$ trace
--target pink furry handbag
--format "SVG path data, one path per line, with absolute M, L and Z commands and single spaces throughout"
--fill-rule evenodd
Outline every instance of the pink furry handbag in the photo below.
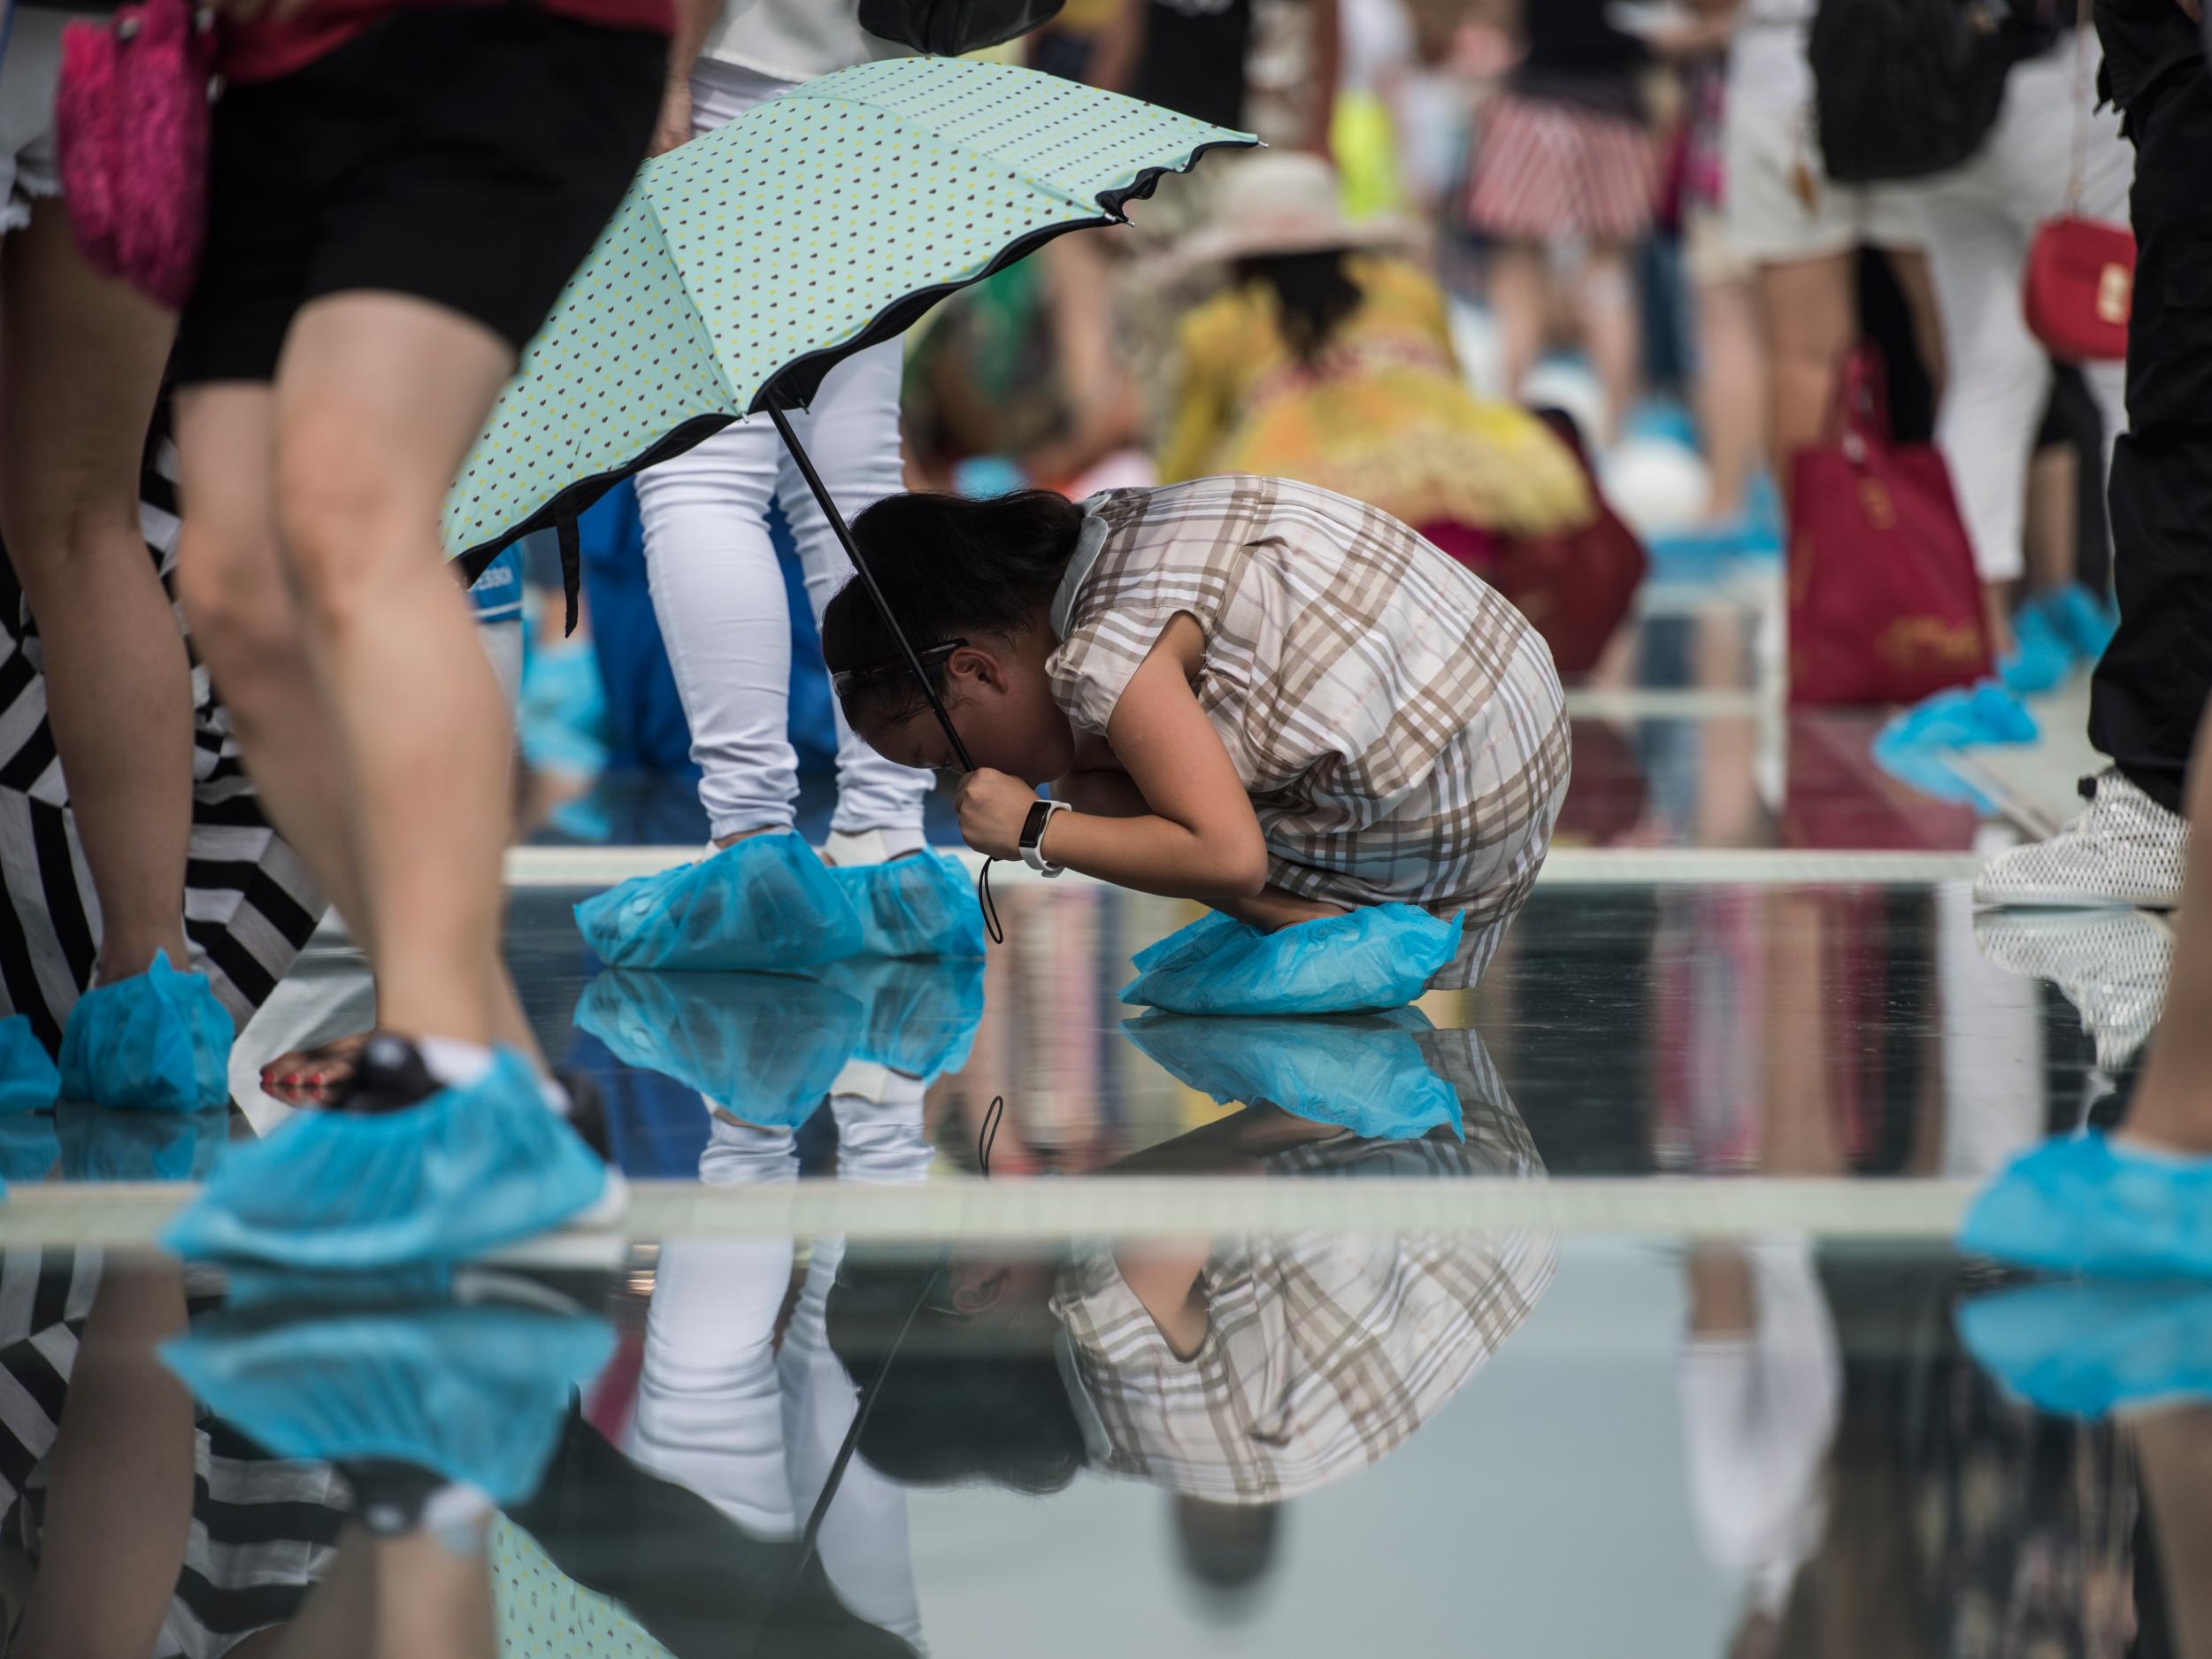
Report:
M 73 23 L 65 27 L 56 105 L 56 128 L 63 194 L 80 246 L 94 267 L 127 280 L 169 309 L 180 309 L 191 289 L 206 233 L 212 27 L 188 0 L 143 0 L 122 6 L 108 24 Z

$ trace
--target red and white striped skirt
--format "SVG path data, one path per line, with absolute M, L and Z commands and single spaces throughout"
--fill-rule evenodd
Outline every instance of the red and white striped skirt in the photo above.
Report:
M 1631 119 L 1558 102 L 1500 92 L 1486 111 L 1468 187 L 1467 218 L 1472 227 L 1494 238 L 1548 244 L 1578 235 L 1601 243 L 1626 243 L 1639 241 L 1652 226 L 1656 150 L 1643 126 Z

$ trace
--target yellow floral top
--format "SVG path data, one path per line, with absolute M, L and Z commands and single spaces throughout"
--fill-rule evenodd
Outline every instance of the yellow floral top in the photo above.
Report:
M 1181 325 L 1176 398 L 1158 465 L 1164 483 L 1227 472 L 1282 477 L 1319 486 L 1376 506 L 1413 526 L 1450 521 L 1502 534 L 1548 534 L 1579 526 L 1594 512 L 1586 479 L 1571 453 L 1539 419 L 1513 406 L 1479 400 L 1466 388 L 1453 351 L 1443 294 L 1429 275 L 1400 258 L 1351 255 L 1346 267 L 1364 297 L 1310 365 L 1299 362 L 1279 332 L 1273 293 L 1257 282 L 1231 289 L 1194 311 Z

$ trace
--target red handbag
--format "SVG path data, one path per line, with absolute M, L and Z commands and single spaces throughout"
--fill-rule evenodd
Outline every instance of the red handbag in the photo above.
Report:
M 2091 98 L 2087 43 L 2093 25 L 2089 0 L 2081 0 L 2077 25 L 2074 152 L 2062 213 L 2039 226 L 2032 241 L 2023 279 L 2024 313 L 2028 329 L 2053 357 L 2066 362 L 2117 361 L 2125 357 L 2136 257 L 2135 240 L 2130 227 L 2081 217 L 2078 211 L 2085 160 Z
M 1835 440 L 1799 449 L 1791 458 L 1788 607 L 1792 705 L 1912 703 L 1938 690 L 1971 683 L 1992 672 L 1981 587 L 1945 463 L 1932 446 L 1896 446 L 1890 438 L 1884 374 L 1878 352 L 1863 343 L 1847 362 L 1839 381 Z
M 1480 576 L 1517 607 L 1544 638 L 1562 676 L 1589 672 L 1629 612 L 1649 565 L 1641 541 L 1605 501 L 1578 432 L 1570 419 L 1554 410 L 1535 411 L 1571 449 L 1586 475 L 1596 512 L 1590 521 L 1575 530 L 1542 536 L 1506 536 L 1459 525 L 1422 526 L 1423 534 Z
M 59 172 L 73 228 L 86 259 L 97 270 L 128 281 L 170 310 L 180 309 L 192 288 L 205 232 L 213 40 L 207 19 L 196 16 L 191 0 L 147 0 L 120 7 L 111 21 L 73 22 L 65 27 L 55 113 Z

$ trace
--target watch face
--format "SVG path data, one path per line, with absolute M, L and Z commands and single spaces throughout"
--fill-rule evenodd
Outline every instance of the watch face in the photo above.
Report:
M 1033 805 L 1025 822 L 1020 839 L 1024 846 L 1036 845 L 1050 816 L 1050 803 L 1041 799 Z

